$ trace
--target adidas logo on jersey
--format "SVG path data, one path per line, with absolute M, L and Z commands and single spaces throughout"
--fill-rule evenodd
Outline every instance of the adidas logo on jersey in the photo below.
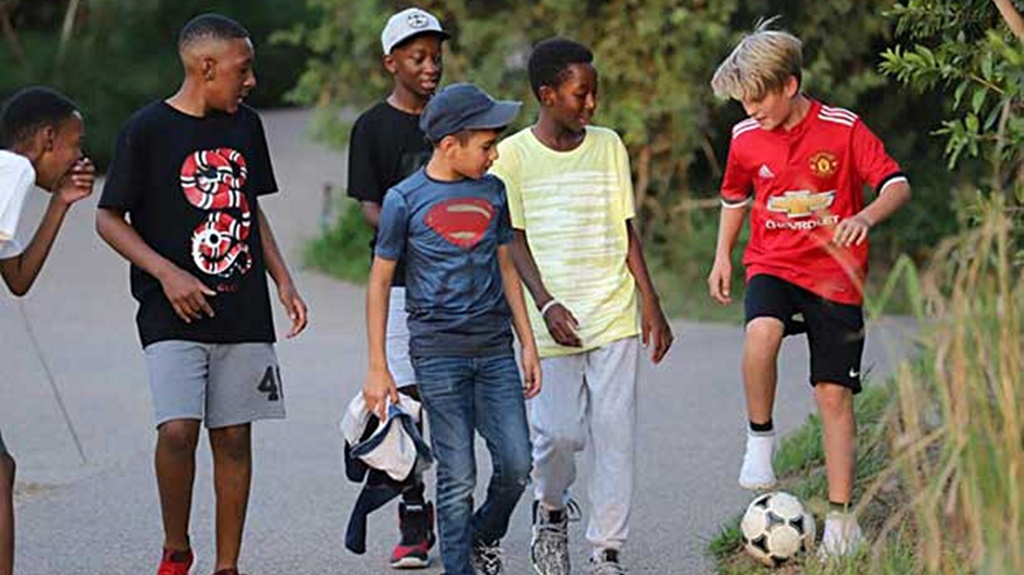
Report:
M 775 175 L 766 164 L 762 164 L 758 172 L 758 176 L 763 179 L 771 179 L 775 178 Z

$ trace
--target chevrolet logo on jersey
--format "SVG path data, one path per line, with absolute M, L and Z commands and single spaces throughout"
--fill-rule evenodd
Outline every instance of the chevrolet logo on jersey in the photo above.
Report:
M 767 206 L 769 211 L 786 214 L 790 218 L 800 218 L 809 216 L 832 205 L 835 197 L 835 191 L 816 193 L 806 190 L 788 191 L 780 195 L 769 198 Z

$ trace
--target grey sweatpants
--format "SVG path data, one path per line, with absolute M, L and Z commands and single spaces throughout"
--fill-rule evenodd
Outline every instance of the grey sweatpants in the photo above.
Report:
M 541 393 L 530 401 L 530 422 L 534 437 L 533 459 L 534 465 L 535 498 L 548 508 L 563 508 L 568 497 L 568 491 L 576 477 L 576 455 L 591 440 L 594 454 L 594 467 L 589 487 L 589 497 L 592 509 L 586 536 L 596 551 L 607 549 L 620 550 L 628 537 L 633 492 L 636 413 L 636 391 L 639 339 L 632 336 L 584 353 L 542 359 L 543 386 Z

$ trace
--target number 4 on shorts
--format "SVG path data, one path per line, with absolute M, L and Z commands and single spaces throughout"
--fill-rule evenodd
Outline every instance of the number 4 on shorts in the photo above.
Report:
M 260 392 L 267 394 L 267 399 L 272 402 L 280 400 L 280 396 L 283 391 L 281 385 L 280 368 L 276 366 L 269 366 L 261 380 L 257 388 Z

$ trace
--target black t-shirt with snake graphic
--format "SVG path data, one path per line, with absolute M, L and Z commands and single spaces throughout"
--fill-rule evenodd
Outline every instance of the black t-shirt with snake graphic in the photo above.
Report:
M 131 290 L 140 305 L 136 319 L 143 346 L 163 340 L 177 339 L 213 343 L 274 342 L 274 333 L 257 216 L 258 196 L 278 191 L 261 122 L 255 111 L 243 105 L 235 114 L 215 113 L 201 118 L 187 115 L 160 101 L 149 104 L 134 115 L 120 133 L 99 206 L 127 212 L 132 226 L 150 247 L 218 292 L 208 299 L 217 315 L 187 324 L 176 315 L 157 280 L 137 267 L 131 267 Z

